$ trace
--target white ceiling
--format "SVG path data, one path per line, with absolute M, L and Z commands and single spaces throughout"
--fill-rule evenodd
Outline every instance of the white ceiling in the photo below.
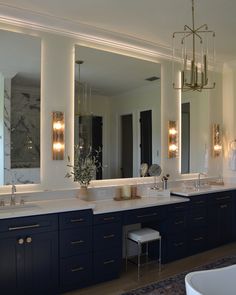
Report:
M 161 80 L 156 80 L 151 82 L 146 80 L 147 78 L 155 76 L 160 78 L 161 72 L 160 64 L 112 53 L 81 46 L 76 46 L 75 55 L 75 60 L 81 60 L 84 62 L 80 66 L 80 81 L 88 83 L 91 87 L 92 93 L 96 93 L 101 95 L 112 96 L 118 95 L 144 86 L 153 86 L 159 84 Z M 79 65 L 75 65 L 76 80 L 78 80 Z
M 64 26 L 70 22 L 78 26 L 78 31 L 85 27 L 98 29 L 101 32 L 112 32 L 145 41 L 165 47 L 170 49 L 173 30 L 182 30 L 185 23 L 191 25 L 191 0 L 66 0 L 5 0 L 0 2 L 0 17 L 12 17 L 29 21 L 34 23 L 43 24 L 45 19 L 52 19 L 54 27 L 59 26 L 59 21 L 64 21 Z M 236 0 L 195 0 L 196 14 L 196 25 L 207 23 L 209 28 L 216 32 L 216 47 L 218 60 L 225 61 L 236 59 L 236 38 L 234 37 L 236 28 Z M 8 15 L 3 14 L 8 8 Z

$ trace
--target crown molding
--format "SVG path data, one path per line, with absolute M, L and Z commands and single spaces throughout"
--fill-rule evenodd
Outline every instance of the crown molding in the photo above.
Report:
M 172 60 L 172 51 L 170 47 L 155 43 L 129 35 L 119 33 L 103 29 L 99 27 L 89 25 L 89 24 L 58 17 L 54 15 L 41 13 L 0 3 L 0 22 L 7 24 L 23 27 L 50 33 L 58 34 L 74 38 L 76 43 L 81 44 L 92 44 L 96 46 L 99 45 L 127 51 L 143 55 L 155 59 L 163 59 Z

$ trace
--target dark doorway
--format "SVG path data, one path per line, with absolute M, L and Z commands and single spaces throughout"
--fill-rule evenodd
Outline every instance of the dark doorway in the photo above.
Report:
M 102 151 L 103 149 L 103 143 L 102 145 L 103 137 L 103 118 L 100 116 L 93 116 L 92 119 L 92 147 L 93 155 L 96 155 L 96 151 L 100 150 L 100 152 L 98 156 L 98 161 L 100 164 L 100 166 L 102 165 L 103 157 Z M 99 167 L 97 169 L 96 175 L 96 179 L 102 179 L 102 167 Z M 98 163 L 97 167 L 99 165 Z
M 150 110 L 146 110 L 148 111 L 144 111 L 140 112 L 140 141 L 141 163 L 147 163 L 149 167 L 152 163 L 152 111 Z
M 121 118 L 121 172 L 122 178 L 128 178 L 133 177 L 133 121 L 132 114 L 127 114 L 129 115 L 122 115 Z
M 181 172 L 182 174 L 189 173 L 190 171 L 190 104 L 189 102 L 187 103 L 182 103 L 181 108 L 181 116 L 182 118 L 181 123 L 182 127 L 181 134 Z

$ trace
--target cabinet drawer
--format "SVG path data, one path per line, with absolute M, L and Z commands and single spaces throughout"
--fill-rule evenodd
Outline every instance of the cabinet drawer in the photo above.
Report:
M 122 213 L 118 212 L 116 212 L 112 213 L 100 214 L 94 215 L 93 219 L 93 223 L 96 225 L 97 224 L 101 224 L 117 222 L 121 222 L 122 218 Z
M 189 234 L 190 237 L 189 242 L 189 252 L 190 254 L 194 254 L 205 250 L 206 248 L 207 250 L 207 233 L 206 229 L 202 229 L 197 231 L 195 230 L 190 233 Z
M 63 213 L 62 212 L 59 216 L 59 221 L 60 229 L 69 229 L 81 227 L 90 226 L 92 222 L 92 211 L 90 210 L 82 210 L 80 211 L 75 211 Z
M 212 202 L 218 202 L 216 203 L 227 202 L 231 202 L 232 200 L 232 191 L 223 191 L 225 192 L 215 193 L 217 194 L 212 194 L 209 196 L 209 200 Z
M 164 212 L 165 208 L 160 206 L 156 207 L 153 207 L 141 209 L 131 210 L 133 211 L 127 211 L 125 212 L 124 221 L 125 224 L 144 223 L 144 222 L 157 221 L 162 219 L 164 215 Z
M 187 254 L 187 240 L 185 236 L 183 235 L 177 235 L 175 236 L 171 236 L 167 238 L 167 260 L 169 261 L 179 259 L 185 257 Z
M 179 212 L 177 213 L 173 213 L 167 222 L 167 233 L 172 233 L 185 230 L 187 226 L 187 217 L 186 212 Z
M 176 212 L 186 210 L 188 207 L 188 202 L 181 202 L 183 203 L 178 203 L 168 206 L 168 211 L 171 212 Z
M 108 251 L 96 252 L 94 254 L 94 282 L 99 282 L 109 280 L 118 277 L 120 273 L 121 269 L 121 259 L 122 261 L 121 254 L 121 249 L 116 249 L 118 250 L 112 250 Z
M 206 226 L 207 224 L 207 208 L 200 208 L 196 209 L 192 209 L 190 213 L 190 225 L 194 227 Z
M 58 218 L 57 214 L 49 214 L 47 215 L 41 215 L 26 217 L 21 217 L 8 219 L 0 220 L 0 232 L 7 232 L 10 234 L 15 234 L 19 232 L 22 234 L 26 233 L 27 234 L 37 232 L 53 231 L 58 229 Z
M 199 196 L 194 196 L 190 198 L 190 207 L 193 208 L 203 207 L 207 206 L 207 204 L 208 196 L 206 195 L 203 195 Z
M 81 287 L 83 287 L 91 283 L 92 275 L 92 257 L 91 253 L 86 255 L 81 255 L 63 259 L 60 260 L 60 288 L 63 292 L 64 291 Z
M 94 250 L 94 251 L 98 251 L 104 249 L 109 249 L 114 247 L 118 247 L 121 248 L 122 246 L 122 228 L 121 224 L 117 223 L 110 223 L 112 224 L 107 224 L 94 226 L 93 238 Z
M 60 256 L 63 257 L 67 257 L 80 254 L 83 253 L 87 253 L 92 250 L 92 227 L 87 227 L 89 228 L 69 229 L 60 232 Z

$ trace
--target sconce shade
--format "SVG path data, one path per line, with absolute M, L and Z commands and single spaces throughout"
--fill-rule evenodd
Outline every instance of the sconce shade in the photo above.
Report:
M 177 157 L 178 153 L 178 136 L 177 125 L 176 121 L 168 121 L 168 158 L 173 158 Z
M 65 132 L 64 123 L 64 113 L 62 112 L 56 111 L 52 113 L 52 148 L 53 160 L 63 160 L 64 158 L 64 144 L 65 146 L 64 139 L 64 130 Z
M 222 151 L 222 142 L 221 138 L 220 125 L 218 124 L 213 124 L 213 157 L 217 157 L 220 156 L 220 155 Z

